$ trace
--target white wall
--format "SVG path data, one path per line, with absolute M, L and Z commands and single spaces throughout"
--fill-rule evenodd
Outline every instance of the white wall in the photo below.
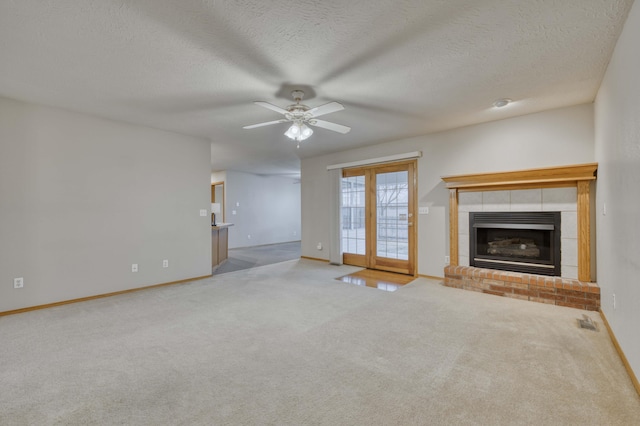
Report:
M 210 145 L 207 141 L 143 127 L 101 119 L 77 113 L 0 98 L 0 312 L 207 275 L 211 273 L 210 216 L 200 217 L 199 210 L 210 208 Z M 24 277 L 24 289 L 13 289 L 14 277 Z M 139 273 L 131 273 L 131 263 L 139 263 Z M 170 268 L 162 268 L 162 259 L 169 259 Z
M 640 57 L 637 46 L 640 39 L 640 5 L 636 2 L 633 6 L 619 40 L 597 96 L 595 107 L 596 147 L 596 159 L 599 164 L 597 184 L 597 249 L 598 283 L 601 289 L 602 308 L 622 349 L 637 377 L 640 377 L 640 179 Z M 613 307 L 613 294 L 616 294 L 616 308 Z M 606 215 L 602 212 L 606 203 Z
M 235 224 L 229 230 L 229 248 L 235 248 L 287 242 L 300 240 L 301 216 L 300 185 L 297 180 L 273 176 L 264 176 L 228 170 L 226 174 L 225 189 L 226 198 L 225 209 L 225 221 Z
M 447 175 L 500 171 L 509 171 L 530 168 L 558 166 L 594 162 L 593 104 L 587 104 L 476 125 L 445 132 L 312 158 L 303 159 L 301 163 L 302 183 L 302 255 L 322 259 L 329 259 L 328 251 L 316 249 L 317 242 L 322 242 L 325 247 L 329 240 L 328 204 L 329 185 L 327 165 L 367 159 L 419 150 L 424 153 L 418 161 L 418 205 L 430 207 L 428 215 L 420 215 L 418 219 L 418 274 L 443 277 L 444 256 L 448 254 L 448 191 L 440 178 Z
M 226 171 L 220 171 L 216 172 L 212 172 L 211 177 L 211 183 L 214 184 L 212 183 L 226 182 Z

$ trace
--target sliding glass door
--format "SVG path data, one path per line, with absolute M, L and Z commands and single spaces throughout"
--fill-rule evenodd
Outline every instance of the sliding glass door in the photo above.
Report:
M 353 265 L 414 275 L 415 271 L 415 228 L 414 224 L 415 192 L 415 161 L 353 169 L 343 170 L 342 189 L 342 237 L 343 263 Z

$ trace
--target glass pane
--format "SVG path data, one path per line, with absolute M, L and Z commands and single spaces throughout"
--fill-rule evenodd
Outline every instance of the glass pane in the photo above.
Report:
M 342 246 L 343 252 L 348 253 L 365 255 L 365 180 L 364 176 L 354 176 L 352 177 L 342 178 Z
M 376 178 L 377 244 L 376 251 L 378 257 L 408 260 L 408 226 L 409 220 L 408 201 L 409 191 L 407 171 L 376 174 Z

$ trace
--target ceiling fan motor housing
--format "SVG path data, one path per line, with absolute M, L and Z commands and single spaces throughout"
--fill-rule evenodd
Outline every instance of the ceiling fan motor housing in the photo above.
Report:
M 285 107 L 289 114 L 285 114 L 285 118 L 300 123 L 309 120 L 312 116 L 309 114 L 305 112 L 311 109 L 307 106 L 300 103 L 304 96 L 304 92 L 300 90 L 293 90 L 291 94 L 296 103 Z
M 304 91 L 300 90 L 295 90 L 291 92 L 292 99 L 293 98 L 296 102 L 300 102 L 303 99 L 304 95 Z

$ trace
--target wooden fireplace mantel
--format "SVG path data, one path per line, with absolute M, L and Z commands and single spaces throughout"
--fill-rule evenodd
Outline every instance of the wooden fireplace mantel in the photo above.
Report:
M 514 189 L 527 189 L 572 186 L 576 186 L 576 182 L 595 180 L 598 164 L 594 163 L 576 165 L 531 169 L 515 171 L 447 176 L 441 178 L 446 184 L 447 188 L 471 191 L 480 191 Z
M 566 166 L 531 169 L 514 171 L 446 176 L 442 178 L 450 192 L 449 202 L 450 236 L 450 265 L 458 265 L 458 192 L 471 192 L 532 189 L 562 187 L 577 187 L 578 245 L 578 280 L 586 282 L 591 281 L 591 246 L 590 205 L 591 189 L 590 182 L 596 179 L 598 163 L 593 163 Z

